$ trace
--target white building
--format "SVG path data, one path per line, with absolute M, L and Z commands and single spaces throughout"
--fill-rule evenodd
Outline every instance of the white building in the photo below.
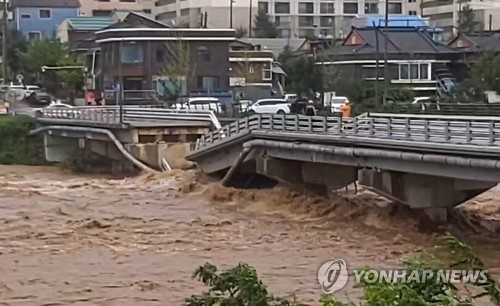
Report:
M 80 0 L 81 7 L 80 8 L 80 14 L 83 16 L 96 16 L 103 17 L 112 15 L 114 11 L 128 11 L 141 12 L 147 15 L 151 16 L 152 12 L 155 5 L 155 0 Z
M 447 29 L 451 29 L 458 26 L 459 14 L 463 7 L 467 5 L 475 11 L 475 18 L 480 24 L 478 30 L 487 30 L 491 27 L 492 30 L 496 30 L 500 29 L 500 2 L 495 0 L 442 0 L 438 1 L 434 0 L 422 0 L 422 16 L 430 19 L 430 25 Z
M 232 17 L 232 28 L 242 27 L 248 30 L 251 23 L 254 27 L 253 20 L 259 9 L 266 11 L 277 26 L 281 37 L 304 37 L 335 32 L 339 34 L 349 32 L 351 21 L 355 16 L 384 14 L 385 1 L 375 0 L 233 0 Z M 205 12 L 207 16 L 207 28 L 228 28 L 231 24 L 230 19 L 231 13 L 230 0 L 157 0 L 154 13 L 158 21 L 169 22 L 173 20 L 177 23 L 187 24 L 191 27 L 198 27 L 202 24 Z M 419 14 L 420 0 L 389 0 L 389 14 Z M 405 7 L 411 1 L 409 6 L 410 10 Z

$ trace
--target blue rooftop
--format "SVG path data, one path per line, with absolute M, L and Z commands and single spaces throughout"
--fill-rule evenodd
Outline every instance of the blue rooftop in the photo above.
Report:
M 68 18 L 68 23 L 71 29 L 75 30 L 79 30 L 94 31 L 102 29 L 109 26 L 116 22 L 110 17 L 93 17 L 81 16 L 80 17 Z
M 432 32 L 442 32 L 442 29 L 434 28 L 430 28 L 426 21 L 419 16 L 413 15 L 388 15 L 388 27 L 403 28 L 427 28 Z M 366 27 L 371 27 L 376 26 L 385 27 L 385 15 L 372 15 L 370 16 L 365 16 L 358 18 L 359 21 L 355 23 L 357 26 Z

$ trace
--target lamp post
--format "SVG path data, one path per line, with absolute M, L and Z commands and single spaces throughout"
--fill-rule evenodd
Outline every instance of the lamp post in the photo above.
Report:
M 3 84 L 7 84 L 7 65 L 8 67 L 7 58 L 7 21 L 8 17 L 7 8 L 7 1 L 3 0 L 3 6 L 2 27 L 2 56 Z
M 389 0 L 385 0 L 385 13 L 384 17 L 385 21 L 384 29 L 385 27 L 384 40 L 384 85 L 383 104 L 385 105 L 387 101 L 388 89 L 388 83 L 389 79 L 388 72 L 389 74 L 388 65 L 388 24 L 389 20 L 388 16 L 389 4 Z
M 253 2 L 252 0 L 248 0 L 250 1 L 249 6 L 249 23 L 248 34 L 250 39 L 252 36 L 252 20 L 253 16 L 252 12 L 253 8 Z

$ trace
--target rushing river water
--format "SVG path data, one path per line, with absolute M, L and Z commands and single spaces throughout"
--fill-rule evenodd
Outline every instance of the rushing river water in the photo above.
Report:
M 317 269 L 325 260 L 345 258 L 350 266 L 396 267 L 401 256 L 431 248 L 431 234 L 418 233 L 416 221 L 408 210 L 373 207 L 365 203 L 385 202 L 370 193 L 341 195 L 330 201 L 280 187 L 271 190 L 245 191 L 223 188 L 215 183 L 194 183 L 194 172 L 174 172 L 170 174 L 122 179 L 89 176 L 83 177 L 66 174 L 55 168 L 38 167 L 0 166 L 0 305 L 120 305 L 181 305 L 184 298 L 200 293 L 205 288 L 191 277 L 194 269 L 208 261 L 225 269 L 244 261 L 255 267 L 263 280 L 274 294 L 284 296 L 295 294 L 300 301 L 309 305 L 316 305 L 321 293 L 316 277 Z M 337 296 L 354 299 L 359 296 L 359 290 L 348 286 Z M 492 265 L 498 264 L 499 253 L 495 249 L 482 252 Z M 471 209 L 480 212 L 485 202 L 476 201 Z M 498 206 L 494 205 L 486 214 L 494 215 Z M 332 208 L 331 201 L 339 204 Z

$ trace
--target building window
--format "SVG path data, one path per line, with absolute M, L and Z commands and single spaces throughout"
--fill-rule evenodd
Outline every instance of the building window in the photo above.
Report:
M 388 13 L 391 14 L 402 14 L 402 3 L 398 3 L 394 2 L 388 4 Z
M 272 67 L 271 63 L 264 63 L 263 67 L 262 68 L 262 80 L 267 81 L 272 80 Z
M 290 16 L 276 16 L 275 19 L 275 24 L 277 27 L 290 28 Z
M 413 10 L 409 10 L 409 15 L 417 16 L 415 15 L 417 15 L 417 11 Z
M 399 67 L 399 79 L 402 80 L 430 80 L 429 69 L 429 64 L 400 64 Z
M 365 14 L 378 14 L 378 3 L 372 3 L 366 2 L 365 5 Z
M 299 14 L 313 14 L 314 12 L 314 7 L 313 3 L 307 2 L 300 2 L 298 5 L 298 10 Z
M 211 56 L 210 52 L 208 48 L 204 46 L 199 46 L 196 51 L 197 55 L 197 60 L 203 62 L 210 62 L 211 58 Z
M 135 0 L 119 0 L 119 2 L 125 2 L 132 3 L 137 1 Z
M 21 19 L 31 19 L 31 15 L 29 14 L 21 14 Z
M 39 12 L 39 18 L 42 19 L 50 19 L 51 17 L 51 10 L 47 9 L 40 9 Z
M 320 13 L 323 14 L 333 14 L 335 13 L 334 4 L 335 3 L 320 3 Z
M 258 11 L 261 12 L 269 13 L 269 4 L 270 3 L 266 2 L 259 1 L 258 4 Z
M 41 32 L 28 32 L 28 40 L 31 41 L 36 41 L 41 39 Z
M 275 14 L 289 14 L 290 12 L 290 3 L 286 2 L 276 2 L 275 5 Z
M 107 17 L 111 16 L 112 11 L 110 10 L 93 10 L 92 12 L 92 16 L 99 17 Z
M 157 50 L 156 51 L 156 61 L 159 62 L 163 62 L 165 59 L 165 54 L 164 50 L 159 49 Z
M 323 27 L 331 27 L 333 25 L 334 17 L 320 17 L 320 26 Z
M 416 0 L 408 0 L 409 3 L 416 3 Z
M 143 9 L 143 12 L 146 14 L 151 14 L 152 12 L 152 10 L 150 9 Z
M 314 25 L 314 17 L 312 16 L 299 16 L 299 27 L 313 27 Z
M 218 90 L 219 88 L 219 79 L 218 77 L 208 76 L 198 76 L 197 78 L 197 82 L 198 88 L 203 90 L 204 91 L 209 91 Z
M 311 38 L 311 39 L 315 37 L 315 33 L 316 34 L 314 29 L 299 29 L 298 34 L 299 38 Z
M 142 46 L 135 44 L 126 44 L 122 46 L 120 54 L 121 54 L 121 63 L 127 63 L 125 64 L 134 63 L 142 63 L 143 61 L 143 50 Z
M 343 5 L 343 13 L 346 14 L 358 14 L 358 3 L 354 2 L 344 2 Z

